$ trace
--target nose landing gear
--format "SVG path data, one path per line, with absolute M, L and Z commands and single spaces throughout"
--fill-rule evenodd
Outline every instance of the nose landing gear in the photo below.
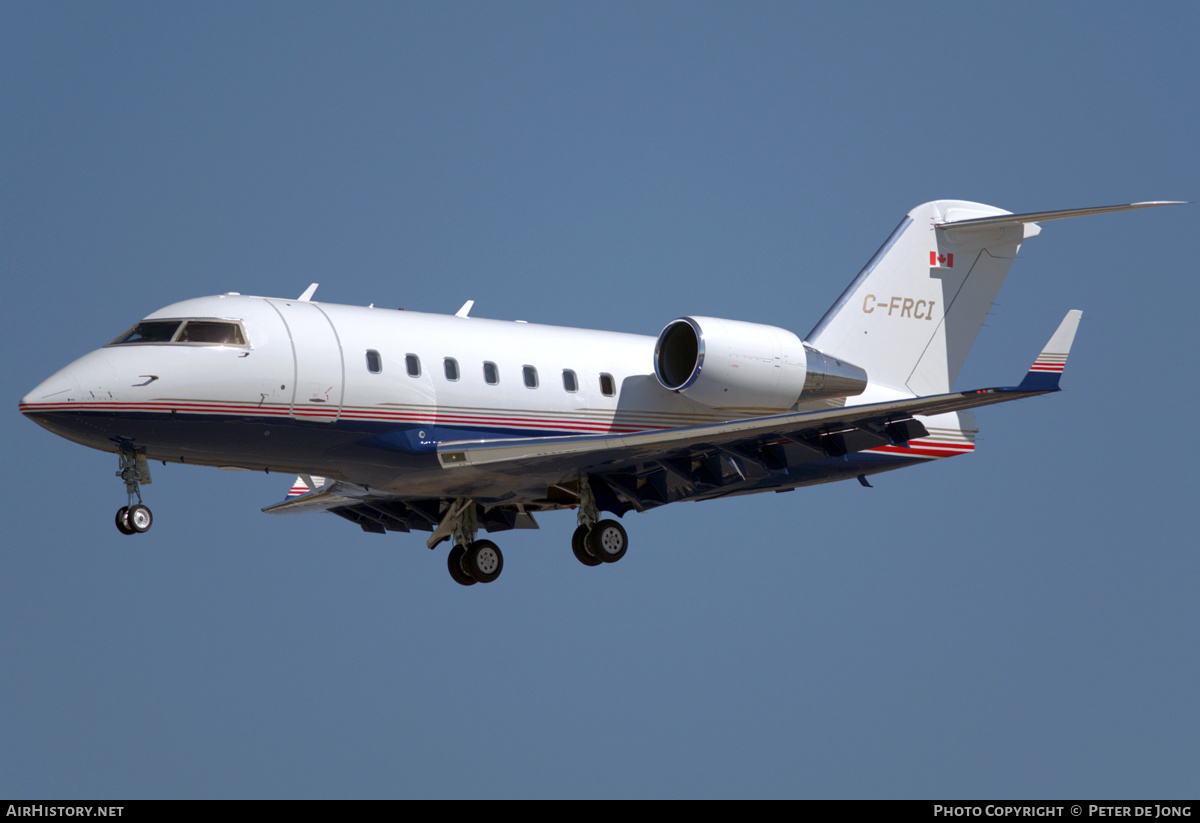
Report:
M 121 508 L 116 513 L 115 522 L 117 529 L 123 534 L 129 535 L 148 531 L 153 522 L 153 516 L 149 508 L 142 503 L 140 492 L 140 483 L 150 484 L 151 480 L 148 464 L 144 455 L 137 454 L 131 451 L 122 450 L 118 453 L 119 459 L 119 469 L 115 474 L 125 482 L 128 499 L 128 505 Z

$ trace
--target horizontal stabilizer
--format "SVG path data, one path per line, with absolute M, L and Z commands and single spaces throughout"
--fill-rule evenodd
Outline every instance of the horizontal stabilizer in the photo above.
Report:
M 1023 223 L 1034 223 L 1060 219 L 1161 206 L 1181 204 L 1186 201 L 1149 201 L 1130 204 L 1017 214 L 1007 214 L 960 220 L 946 220 L 934 223 L 938 229 L 953 229 L 1010 226 Z
M 1076 310 L 1070 310 L 1031 367 L 1018 387 L 1018 391 L 1057 391 L 1063 370 L 1083 312 Z

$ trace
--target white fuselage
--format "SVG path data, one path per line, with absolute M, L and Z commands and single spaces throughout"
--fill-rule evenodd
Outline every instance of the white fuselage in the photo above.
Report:
M 384 491 L 435 493 L 442 474 L 427 456 L 439 441 L 502 437 L 631 432 L 694 425 L 733 417 L 662 388 L 652 373 L 654 337 L 513 322 L 230 294 L 182 301 L 150 314 L 145 321 L 198 318 L 236 320 L 244 330 L 245 346 L 138 343 L 106 346 L 80 358 L 35 388 L 22 402 L 22 410 L 62 436 L 111 452 L 127 445 L 155 460 L 343 477 L 352 474 Z
M 96 449 L 142 454 L 149 460 L 330 477 L 391 494 L 442 498 L 464 496 L 491 501 L 540 499 L 546 495 L 547 479 L 469 469 L 446 472 L 435 459 L 438 443 L 504 438 L 613 434 L 673 429 L 778 412 L 767 409 L 715 409 L 665 388 L 654 375 L 655 337 L 426 313 L 228 294 L 182 301 L 150 314 L 139 324 L 236 323 L 241 340 L 231 344 L 182 342 L 182 330 L 169 342 L 119 341 L 89 353 L 47 379 L 22 400 L 21 412 L 58 434 Z M 924 452 L 905 451 L 905 458 L 951 456 L 973 447 L 952 419 L 938 443 L 926 443 Z M 824 482 L 864 470 L 849 464 L 818 467 L 814 475 L 783 478 L 788 485 Z M 895 399 L 900 392 L 870 384 L 853 404 Z M 749 483 L 748 491 L 767 490 L 778 482 Z M 812 404 L 816 407 L 850 404 L 840 399 Z

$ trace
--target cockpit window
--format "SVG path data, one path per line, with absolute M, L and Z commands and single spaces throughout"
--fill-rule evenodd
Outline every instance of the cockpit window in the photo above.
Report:
M 141 344 L 181 344 L 215 346 L 247 347 L 247 342 L 240 323 L 228 320 L 194 319 L 178 319 L 174 320 L 149 320 L 141 322 L 108 345 Z
M 236 323 L 224 321 L 190 320 L 185 324 L 176 341 L 182 343 L 199 343 L 232 346 L 246 346 L 240 327 Z
M 121 336 L 113 341 L 111 345 L 115 345 L 131 343 L 169 343 L 182 322 L 174 319 L 173 321 L 143 321 Z

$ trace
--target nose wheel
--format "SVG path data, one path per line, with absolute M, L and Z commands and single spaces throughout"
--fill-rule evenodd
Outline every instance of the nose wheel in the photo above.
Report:
M 123 507 L 117 511 L 116 522 L 118 530 L 127 535 L 146 532 L 151 526 L 153 522 L 153 517 L 149 508 L 141 504 L 130 507 Z
M 128 535 L 139 533 L 143 533 L 149 529 L 153 522 L 153 517 L 149 508 L 141 504 L 119 508 L 116 516 L 116 527 L 122 533 Z
M 115 474 L 125 482 L 128 499 L 128 504 L 117 511 L 115 518 L 115 525 L 122 534 L 129 535 L 143 533 L 149 530 L 153 522 L 153 516 L 149 508 L 142 503 L 140 492 L 140 483 L 151 483 L 149 470 L 145 456 L 128 451 L 120 451 L 119 456 L 119 471 Z
M 116 527 L 122 534 L 129 535 L 136 533 L 134 529 L 129 524 L 128 518 L 129 506 L 119 508 L 116 514 L 115 521 Z

